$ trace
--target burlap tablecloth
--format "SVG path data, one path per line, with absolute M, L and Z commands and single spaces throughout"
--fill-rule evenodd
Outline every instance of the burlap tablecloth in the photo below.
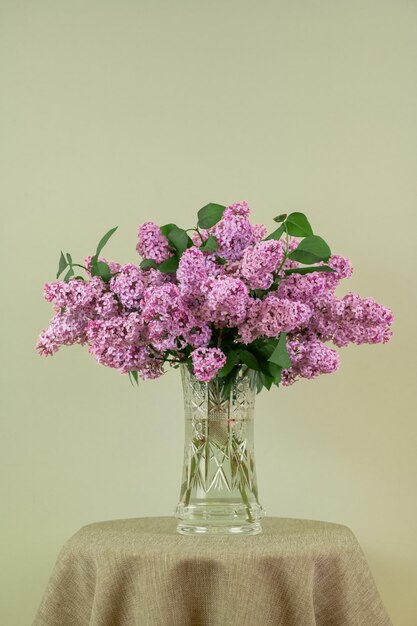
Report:
M 262 522 L 264 532 L 256 536 L 182 536 L 175 533 L 176 520 L 172 518 L 141 518 L 96 523 L 83 527 L 64 546 L 58 558 L 33 626 L 344 626 L 393 626 L 384 608 L 360 546 L 350 529 L 342 525 L 318 521 L 277 518 L 267 518 Z

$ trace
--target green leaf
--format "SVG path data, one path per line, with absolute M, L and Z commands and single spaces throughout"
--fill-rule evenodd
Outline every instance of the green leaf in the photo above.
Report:
M 239 351 L 234 350 L 230 350 L 226 355 L 226 362 L 224 366 L 218 371 L 217 375 L 220 379 L 226 377 L 237 363 L 239 358 Z
M 331 254 L 329 246 L 321 237 L 314 235 L 306 237 L 302 240 L 296 249 L 289 254 L 289 258 L 291 259 L 307 265 L 323 261 L 328 261 Z
M 313 231 L 311 226 L 306 216 L 303 213 L 295 212 L 289 215 L 286 221 L 288 232 L 291 235 L 297 237 L 305 237 L 313 235 Z
M 70 253 L 67 253 L 66 255 L 68 264 L 69 264 L 71 267 L 73 263 L 72 259 L 72 255 L 71 257 Z
M 153 268 L 157 268 L 157 266 L 156 262 L 152 259 L 144 259 L 140 264 L 140 268 L 145 270 L 146 269 Z
M 67 266 L 68 266 L 68 263 L 62 251 L 60 256 L 58 269 L 56 277 L 58 279 L 59 277 Z
M 217 239 L 213 236 L 209 236 L 207 240 L 200 246 L 200 250 L 204 252 L 212 252 L 217 250 L 218 246 Z
M 264 385 L 263 384 L 262 379 L 259 373 L 256 377 L 256 384 L 257 394 L 259 394 L 262 390 Z
M 173 256 L 164 261 L 159 265 L 158 266 L 159 271 L 163 273 L 174 273 L 178 269 L 179 261 L 178 257 L 174 256 Z
M 274 221 L 278 223 L 282 222 L 287 218 L 287 214 L 281 214 L 278 216 L 273 218 Z
M 264 387 L 269 391 L 274 381 L 273 377 L 263 373 L 264 372 L 260 372 L 259 375 L 260 378 Z
M 292 364 L 287 351 L 286 342 L 286 333 L 281 331 L 279 338 L 278 343 L 275 349 L 269 358 L 268 361 L 275 364 L 280 366 L 285 369 L 290 368 Z
M 198 211 L 198 226 L 201 228 L 206 229 L 210 228 L 220 221 L 222 217 L 224 211 L 226 207 L 222 205 L 214 203 L 209 203 Z
M 68 271 L 64 277 L 64 282 L 68 282 L 71 277 L 74 276 L 74 271 L 72 267 L 70 267 Z
M 131 384 L 134 386 L 134 382 L 137 386 L 139 382 L 138 379 L 138 372 L 136 371 L 129 371 L 128 374 Z
M 192 245 L 192 242 L 186 231 L 176 226 L 174 226 L 169 232 L 167 236 L 169 242 L 175 247 L 180 257 L 186 249 Z
M 103 236 L 98 245 L 96 251 L 96 256 L 98 256 L 110 238 L 114 233 L 117 229 L 118 227 L 116 226 L 110 230 Z
M 176 225 L 171 223 L 172 224 L 167 224 L 160 227 L 160 230 L 163 236 L 168 237 L 169 232 L 175 227 L 176 227 Z
M 260 366 L 258 361 L 256 357 L 248 350 L 241 350 L 239 355 L 242 362 L 250 368 L 254 370 L 258 371 L 260 370 Z
M 99 276 L 105 282 L 109 282 L 111 278 L 111 273 L 110 268 L 106 263 L 101 261 L 97 261 L 97 262 L 91 265 L 91 272 L 93 276 Z
M 271 362 L 269 362 L 269 370 L 274 380 L 274 384 L 278 386 L 281 381 L 282 366 L 281 368 L 281 366 Z
M 264 239 L 267 240 L 271 240 L 271 239 L 275 240 L 279 240 L 284 232 L 285 232 L 285 227 L 284 223 L 273 232 Z
M 217 264 L 222 265 L 223 265 L 227 264 L 227 260 L 222 257 L 218 256 L 216 256 L 216 260 Z
M 288 275 L 295 274 L 307 274 L 317 272 L 326 272 L 335 273 L 335 270 L 330 267 L 326 265 L 322 265 L 320 266 L 316 266 L 297 268 L 285 270 L 285 274 Z
M 269 338 L 267 339 L 260 339 L 256 340 L 249 345 L 252 351 L 256 353 L 258 360 L 262 361 L 262 359 L 267 360 L 272 354 L 276 348 L 278 344 L 278 339 L 274 338 Z
M 232 369 L 223 380 L 222 390 L 222 394 L 225 399 L 229 398 L 234 380 L 235 380 L 236 374 L 234 370 Z

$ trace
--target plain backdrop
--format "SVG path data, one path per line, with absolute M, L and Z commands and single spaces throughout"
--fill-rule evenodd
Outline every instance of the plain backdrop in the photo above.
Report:
M 52 309 L 42 298 L 43 283 L 54 279 L 60 249 L 81 261 L 110 227 L 120 226 L 105 252 L 109 259 L 134 263 L 137 225 L 145 220 L 194 226 L 196 210 L 208 202 L 249 201 L 254 221 L 273 225 L 273 215 L 296 210 L 306 212 L 316 232 L 330 242 L 333 252 L 352 257 L 355 273 L 343 289 L 371 295 L 395 311 L 394 339 L 387 345 L 344 348 L 340 372 L 257 396 L 256 451 L 261 500 L 270 515 L 327 520 L 349 525 L 360 541 L 387 610 L 396 626 L 416 626 L 417 546 L 415 381 L 417 134 L 417 3 L 413 0 L 160 1 L 128 0 L 0 0 L 1 182 L 1 401 L 0 623 L 9 626 L 31 623 L 61 545 L 84 524 L 105 519 L 171 514 L 177 502 L 182 467 L 183 441 L 182 395 L 177 371 L 135 389 L 119 373 L 98 366 L 83 347 L 66 348 L 51 359 L 40 359 L 33 350 L 38 333 L 49 321 Z

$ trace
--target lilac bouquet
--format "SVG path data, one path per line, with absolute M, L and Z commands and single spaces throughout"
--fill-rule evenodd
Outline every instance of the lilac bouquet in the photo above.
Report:
M 143 259 L 139 265 L 110 262 L 99 256 L 102 249 L 116 229 L 110 230 L 101 240 L 94 255 L 87 257 L 83 266 L 73 262 L 71 255 L 61 253 L 57 279 L 65 272 L 64 279 L 45 284 L 44 298 L 53 305 L 56 314 L 40 336 L 36 347 L 41 355 L 53 355 L 62 345 L 85 344 L 98 363 L 117 369 L 137 383 L 139 378 L 154 379 L 163 374 L 167 363 L 173 368 L 185 362 L 200 381 L 208 382 L 215 378 L 222 382 L 226 394 L 241 364 L 257 372 L 258 390 L 281 384 L 287 386 L 302 378 L 308 379 L 335 371 L 339 365 L 339 354 L 326 344 L 342 347 L 352 343 L 386 343 L 391 336 L 392 313 L 389 308 L 351 292 L 339 299 L 334 293 L 341 280 L 351 277 L 352 269 L 349 259 L 332 254 L 327 243 L 314 233 L 306 216 L 298 212 L 273 218 L 279 226 L 269 234 L 265 225 L 251 224 L 247 202 L 227 206 L 211 203 L 199 210 L 197 227 L 185 230 L 171 223 L 160 227 L 149 221 L 139 226 L 137 250 Z

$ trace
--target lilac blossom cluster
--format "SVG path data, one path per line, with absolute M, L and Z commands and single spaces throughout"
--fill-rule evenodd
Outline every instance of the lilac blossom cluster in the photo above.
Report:
M 163 375 L 165 364 L 188 363 L 199 381 L 208 382 L 239 365 L 239 349 L 245 353 L 247 366 L 259 369 L 260 375 L 270 379 L 261 358 L 262 350 L 284 338 L 287 361 L 275 361 L 275 368 L 283 385 L 290 385 L 300 378 L 312 379 L 321 374 L 334 372 L 339 366 L 339 354 L 326 344 L 330 342 L 339 347 L 355 344 L 386 343 L 391 336 L 392 312 L 373 300 L 351 293 L 339 298 L 335 292 L 341 281 L 351 276 L 352 268 L 349 259 L 331 254 L 327 260 L 314 263 L 307 272 L 297 253 L 300 236 L 290 234 L 306 228 L 304 221 L 283 223 L 281 231 L 268 237 L 265 226 L 251 224 L 249 206 L 245 202 L 227 206 L 213 225 L 194 229 L 192 237 L 181 231 L 184 250 L 178 242 L 178 227 L 175 239 L 151 222 L 147 222 L 139 227 L 137 250 L 146 262 L 141 265 L 112 263 L 92 255 L 85 260 L 85 278 L 75 276 L 45 284 L 44 297 L 54 307 L 54 315 L 49 325 L 40 335 L 37 346 L 40 355 L 51 356 L 63 345 L 81 344 L 86 346 L 98 363 L 149 380 Z M 163 262 L 177 263 L 166 270 L 157 268 Z M 248 350 L 254 356 L 247 362 Z

